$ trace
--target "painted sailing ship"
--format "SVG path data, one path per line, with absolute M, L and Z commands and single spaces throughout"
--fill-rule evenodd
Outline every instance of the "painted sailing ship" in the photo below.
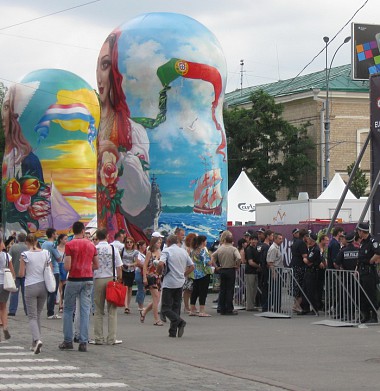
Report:
M 223 198 L 221 190 L 221 184 L 222 180 L 220 168 L 215 168 L 206 171 L 201 177 L 196 180 L 194 192 L 194 205 L 193 212 L 197 213 L 215 215 L 221 215 L 222 211 L 222 202 Z

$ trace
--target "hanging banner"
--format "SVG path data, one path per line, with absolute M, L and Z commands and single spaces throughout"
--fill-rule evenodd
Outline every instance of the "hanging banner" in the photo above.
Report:
M 371 187 L 380 185 L 374 182 L 380 169 L 380 92 L 380 74 L 370 76 L 370 124 L 372 132 L 371 137 Z M 372 233 L 377 236 L 380 235 L 380 192 L 378 188 L 375 194 L 372 203 L 371 221 L 372 223 Z

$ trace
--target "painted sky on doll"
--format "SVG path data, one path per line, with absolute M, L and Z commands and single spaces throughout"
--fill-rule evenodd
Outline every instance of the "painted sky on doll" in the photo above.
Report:
M 214 86 L 208 81 L 179 77 L 170 83 L 171 88 L 167 93 L 167 106 L 166 121 L 154 129 L 147 129 L 150 142 L 151 175 L 156 174 L 162 195 L 162 205 L 189 206 L 193 205 L 193 189 L 190 185 L 191 181 L 201 176 L 204 172 L 203 160 L 206 156 L 209 167 L 224 167 L 222 187 L 224 193 L 227 189 L 227 170 L 222 155 L 215 153 L 221 141 L 221 136 L 212 118 L 211 105 L 215 98 Z M 125 77 L 123 86 L 131 113 L 131 118 L 140 117 L 156 118 L 158 111 L 158 95 L 163 86 L 156 73 L 158 68 L 173 58 L 177 58 L 192 62 L 210 65 L 218 70 L 222 79 L 222 90 L 216 110 L 216 118 L 222 125 L 222 115 L 223 93 L 226 81 L 226 64 L 222 50 L 214 35 L 205 27 L 196 21 L 183 15 L 163 13 L 143 15 L 121 26 L 122 33 L 119 40 L 119 68 Z
M 74 209 L 82 216 L 89 215 L 94 216 L 96 212 L 96 151 L 90 145 L 88 133 L 88 122 L 83 119 L 72 119 L 72 115 L 77 118 L 79 110 L 94 119 L 94 127 L 97 128 L 99 123 L 99 108 L 96 94 L 85 81 L 74 74 L 63 70 L 44 69 L 32 72 L 23 78 L 20 82 L 25 83 L 39 81 L 39 86 L 19 120 L 24 134 L 33 147 L 34 152 L 40 159 L 44 174 L 45 182 L 49 183 L 53 180 L 56 187 Z M 57 120 L 57 112 L 61 113 L 63 120 Z M 47 122 L 40 122 L 44 119 L 51 119 L 47 126 L 43 126 Z

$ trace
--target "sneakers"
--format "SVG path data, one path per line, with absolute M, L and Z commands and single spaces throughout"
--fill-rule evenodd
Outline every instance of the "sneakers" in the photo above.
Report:
M 116 340 L 111 344 L 114 345 L 121 344 L 124 342 L 121 340 Z
M 103 342 L 101 341 L 91 339 L 91 340 L 88 341 L 89 344 L 96 345 L 103 345 Z
M 178 328 L 177 335 L 179 338 L 183 336 L 184 332 L 184 329 L 186 325 L 186 322 L 182 320 L 183 321 L 179 324 Z
M 11 338 L 11 336 L 8 330 L 9 329 L 4 329 L 3 331 L 5 340 L 7 340 Z
M 39 354 L 41 351 L 42 343 L 39 339 L 36 343 L 36 345 L 34 349 L 34 354 Z
M 85 343 L 79 343 L 78 350 L 80 352 L 87 352 L 87 344 Z
M 62 317 L 57 314 L 53 314 L 55 315 L 48 316 L 47 319 L 62 319 Z
M 73 348 L 73 343 L 71 342 L 64 341 L 58 346 L 60 350 L 72 350 Z
M 13 317 L 17 315 L 14 313 L 10 313 L 12 312 L 8 313 L 8 317 L 11 316 Z

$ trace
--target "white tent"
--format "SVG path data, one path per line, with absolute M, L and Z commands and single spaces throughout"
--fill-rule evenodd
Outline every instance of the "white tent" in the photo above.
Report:
M 256 203 L 267 203 L 269 202 L 258 190 L 250 180 L 243 170 L 228 193 L 228 201 L 227 218 L 228 222 L 232 222 L 234 224 L 245 224 L 248 222 L 254 222 L 256 219 Z
M 341 174 L 336 173 L 328 186 L 318 198 L 318 199 L 331 200 L 336 200 L 340 199 L 341 196 L 345 187 L 345 184 L 343 180 L 340 175 Z M 352 193 L 349 189 L 345 198 L 346 199 L 357 199 L 353 193 Z

